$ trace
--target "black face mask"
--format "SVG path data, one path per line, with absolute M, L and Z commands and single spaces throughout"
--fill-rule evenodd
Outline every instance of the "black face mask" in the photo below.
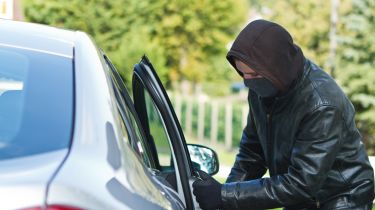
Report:
M 278 90 L 270 81 L 265 78 L 256 78 L 252 79 L 244 79 L 244 82 L 245 86 L 254 91 L 257 95 L 262 97 L 265 98 L 272 97 L 276 96 L 279 91 Z

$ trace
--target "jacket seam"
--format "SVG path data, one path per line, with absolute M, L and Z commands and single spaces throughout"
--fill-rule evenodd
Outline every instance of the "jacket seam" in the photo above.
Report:
M 334 105 L 333 105 L 324 98 L 323 98 L 317 85 L 316 82 L 309 77 L 307 75 L 307 77 L 311 84 L 314 90 L 319 97 L 319 99 L 318 103 L 313 109 L 317 108 L 315 107 L 320 107 L 322 105 L 329 105 L 336 106 Z M 316 68 L 316 66 L 312 64 L 311 63 L 311 68 Z
M 344 118 L 342 113 L 341 110 L 339 110 L 337 106 L 329 104 L 319 104 L 321 105 L 317 105 L 311 112 L 311 113 L 322 107 L 330 107 L 335 109 L 339 112 L 340 116 L 340 117 L 342 121 L 341 123 L 344 124 L 346 130 L 348 130 L 348 128 L 345 122 L 345 118 Z M 340 176 L 346 185 L 350 184 L 347 179 L 343 176 L 342 169 L 342 164 L 340 164 L 338 170 Z M 340 139 L 339 137 L 338 142 L 341 148 L 342 145 L 341 137 Z M 352 193 L 351 190 L 349 193 L 351 197 Z
M 316 84 L 314 80 L 313 82 L 308 76 L 308 79 L 310 82 L 314 90 L 319 97 L 318 105 L 317 103 L 312 110 L 313 111 L 314 111 L 318 108 L 324 105 L 331 105 L 331 104 L 324 101 L 322 95 L 321 97 L 320 90 L 319 92 Z
M 340 117 L 342 121 L 343 122 L 340 122 L 345 124 L 343 119 L 342 112 L 337 108 L 339 107 L 329 104 L 320 104 L 322 105 L 318 105 L 312 112 L 313 112 L 322 107 L 329 107 L 334 109 L 338 111 L 340 115 Z M 340 164 L 337 170 L 339 175 L 344 182 L 347 187 L 348 182 L 347 181 L 343 175 L 342 170 L 342 164 Z M 341 149 L 342 143 L 341 138 L 339 138 L 338 141 L 340 147 Z M 318 196 L 318 191 L 315 196 L 316 199 Z M 353 193 L 349 192 L 349 196 L 351 196 L 351 194 Z M 343 207 L 339 207 L 338 209 L 342 208 Z M 336 209 L 337 208 L 333 209 L 336 210 Z M 347 208 L 347 203 L 346 206 Z M 332 171 L 332 168 L 331 169 Z
M 341 118 L 342 118 L 341 113 L 341 112 L 336 105 L 332 105 L 332 104 L 327 103 L 325 104 L 319 104 L 317 105 L 312 109 L 311 110 L 309 113 L 310 114 L 314 112 L 318 109 L 323 107 L 332 108 L 333 108 L 339 111 L 340 113 Z
M 341 163 L 338 169 L 338 171 L 345 184 L 346 185 L 350 184 L 346 178 L 345 177 L 342 171 L 342 163 Z M 346 122 L 345 118 L 343 114 L 339 109 L 338 111 L 340 112 L 340 116 L 342 121 L 343 126 L 345 127 L 345 131 L 348 131 L 349 129 L 346 123 Z M 340 138 L 340 147 L 342 146 L 342 142 Z M 351 191 L 350 193 L 350 197 L 352 195 Z M 350 135 L 352 136 L 355 134 Z

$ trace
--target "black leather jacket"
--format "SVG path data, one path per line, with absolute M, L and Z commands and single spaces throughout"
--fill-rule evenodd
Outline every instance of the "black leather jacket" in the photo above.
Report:
M 250 111 L 247 125 L 243 132 L 238 155 L 227 181 L 222 188 L 222 199 L 226 209 L 265 209 L 285 206 L 288 209 L 345 209 L 353 209 L 357 206 L 372 202 L 374 195 L 374 174 L 364 147 L 361 136 L 355 124 L 354 117 L 355 112 L 354 107 L 333 79 L 316 65 L 306 59 L 303 73 L 292 88 L 282 97 L 276 98 L 271 108 L 267 112 L 261 98 L 251 91 L 248 96 Z M 268 168 L 270 178 L 261 178 Z

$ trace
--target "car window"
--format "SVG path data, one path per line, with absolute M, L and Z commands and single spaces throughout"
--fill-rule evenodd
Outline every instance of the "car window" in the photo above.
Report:
M 52 151 L 68 147 L 71 139 L 73 112 L 73 58 L 33 50 L 1 46 L 0 49 L 0 160 L 20 157 Z
M 153 102 L 151 97 L 146 90 L 144 94 L 145 98 L 145 101 L 148 121 L 151 134 L 156 148 L 158 159 L 158 164 L 160 166 L 159 170 L 169 170 L 174 168 L 173 163 L 171 147 L 169 143 L 167 131 L 158 109 Z
M 134 65 L 134 69 L 132 83 L 135 108 L 140 119 L 148 141 L 150 141 L 150 146 L 154 148 L 153 150 L 159 165 L 160 171 L 160 177 L 165 177 L 164 179 L 172 185 L 178 194 L 179 198 L 185 201 L 186 209 L 194 209 L 194 205 L 190 182 L 193 178 L 193 170 L 187 147 L 183 133 L 168 96 L 156 72 L 151 63 L 146 56 L 143 56 L 140 62 Z
M 147 167 L 151 167 L 150 155 L 146 146 L 145 147 L 144 135 L 140 126 L 139 119 L 138 121 L 135 112 L 134 107 L 130 107 L 133 105 L 130 96 L 120 76 L 115 68 L 108 58 L 104 55 L 104 59 L 110 72 L 111 78 L 112 83 L 115 94 L 115 98 L 118 109 L 120 113 L 120 120 L 123 133 L 125 130 L 127 133 L 122 135 L 126 135 L 130 136 L 130 143 L 132 147 L 141 158 L 143 162 Z
M 147 147 L 149 148 L 153 156 L 152 162 L 154 173 L 159 180 L 167 186 L 174 190 L 175 192 L 179 192 L 178 189 L 179 189 L 177 179 L 178 175 L 176 170 L 174 158 L 175 158 L 173 153 L 171 144 L 165 123 L 158 109 L 149 93 L 143 88 L 143 97 L 144 104 L 142 105 L 143 115 L 141 119 L 146 128 L 147 127 L 146 135 L 149 139 L 145 139 Z
M 173 190 L 177 191 L 176 173 L 174 169 L 174 164 L 172 160 L 172 153 L 169 145 L 168 138 L 166 132 L 162 126 L 162 121 L 159 115 L 154 112 L 157 111 L 155 106 L 150 106 L 147 113 L 152 113 L 150 116 L 150 124 L 151 132 L 157 137 L 155 142 L 150 139 L 146 139 L 144 132 L 137 117 L 133 104 L 127 103 L 121 103 L 124 105 L 120 105 L 120 109 L 125 111 L 126 118 L 122 118 L 124 123 L 125 124 L 129 124 L 126 127 L 131 140 L 133 143 L 133 147 L 140 156 L 145 166 L 149 168 L 158 180 L 166 186 Z M 128 95 L 124 97 L 128 100 L 131 98 Z M 149 96 L 147 100 L 148 100 L 151 105 L 151 99 Z M 115 90 L 119 90 L 116 87 Z M 154 152 L 149 151 L 153 150 Z
M 143 134 L 142 136 L 142 131 L 139 124 L 136 119 L 134 113 L 131 111 L 130 110 L 128 106 L 125 106 L 126 111 L 131 124 L 134 129 L 134 133 L 136 137 L 135 140 L 135 145 L 138 152 L 146 166 L 151 167 L 150 155 L 149 154 L 145 145 L 145 139 Z
M 149 154 L 147 151 L 146 145 L 145 144 L 144 135 L 141 134 L 142 131 L 137 122 L 135 118 L 134 113 L 130 111 L 128 105 L 127 107 L 126 105 L 122 108 L 126 110 L 125 111 L 129 120 L 130 127 L 132 128 L 133 136 L 134 136 L 132 139 L 133 143 L 133 147 L 137 152 L 147 167 L 151 167 L 150 155 Z
M 143 141 L 139 140 L 142 138 L 140 134 L 136 123 L 132 119 L 131 115 L 128 115 L 128 120 L 129 118 L 131 119 L 130 122 L 126 123 L 127 120 L 121 115 L 121 125 L 124 137 L 127 136 L 126 140 L 129 139 L 129 136 L 133 136 L 130 138 L 134 143 L 133 147 L 132 147 L 141 158 L 143 162 L 147 167 L 151 167 L 150 157 L 149 156 L 146 151 L 147 151 L 143 143 Z M 131 129 L 130 127 L 134 128 L 131 132 L 130 129 Z M 130 123 L 132 125 L 130 126 L 129 126 Z M 128 125 L 127 127 L 126 124 L 128 124 Z

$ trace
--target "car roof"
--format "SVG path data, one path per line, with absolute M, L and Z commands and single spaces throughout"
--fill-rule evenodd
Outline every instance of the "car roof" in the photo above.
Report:
M 0 19 L 0 46 L 19 48 L 41 52 L 64 57 L 73 58 L 74 40 L 75 42 L 76 32 L 74 31 L 38 24 L 16 21 Z

